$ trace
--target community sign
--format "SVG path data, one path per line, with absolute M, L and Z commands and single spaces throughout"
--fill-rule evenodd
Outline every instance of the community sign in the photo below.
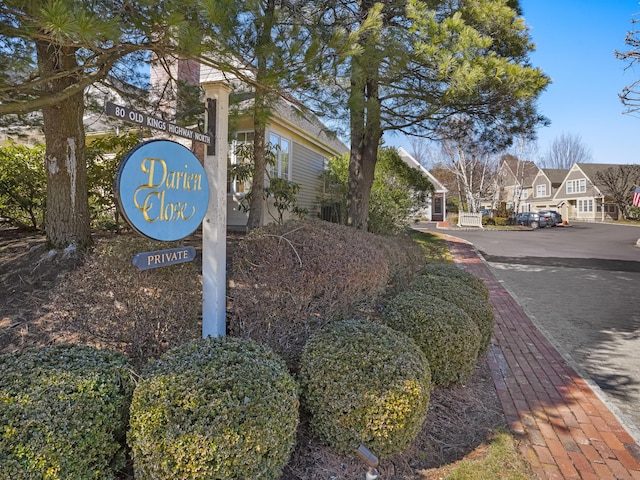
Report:
M 107 115 L 118 119 L 153 129 L 167 132 L 170 134 L 204 143 L 208 145 L 212 145 L 213 141 L 212 137 L 197 130 L 188 129 L 159 118 L 122 106 L 116 105 L 107 101 L 106 108 Z
M 129 152 L 119 166 L 115 180 L 116 197 L 120 210 L 127 221 L 136 231 L 152 239 L 163 241 L 172 241 L 182 239 L 196 230 L 205 216 L 209 199 L 209 186 L 205 170 L 196 156 L 187 148 L 173 141 L 165 140 L 151 140 L 140 144 Z

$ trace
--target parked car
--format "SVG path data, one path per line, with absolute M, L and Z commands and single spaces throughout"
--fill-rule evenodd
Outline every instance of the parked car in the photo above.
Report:
M 545 216 L 549 217 L 551 226 L 555 226 L 562 223 L 562 217 L 560 213 L 554 210 L 539 210 L 538 213 Z
M 534 228 L 542 228 L 548 226 L 550 221 L 549 217 L 540 214 L 536 212 L 523 212 L 516 215 L 516 225 L 520 225 L 527 226 Z

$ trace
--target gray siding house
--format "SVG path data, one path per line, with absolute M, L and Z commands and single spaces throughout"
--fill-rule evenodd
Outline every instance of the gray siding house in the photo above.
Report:
M 296 197 L 298 207 L 306 209 L 311 216 L 320 216 L 319 199 L 322 192 L 323 184 L 321 176 L 329 158 L 347 153 L 349 149 L 317 117 L 301 109 L 293 103 L 281 99 L 273 106 L 266 132 L 266 141 L 275 147 L 276 165 L 269 168 L 269 178 L 279 177 L 297 183 L 301 188 Z M 242 161 L 236 151 L 239 145 L 253 142 L 254 128 L 250 95 L 243 95 L 243 100 L 229 107 L 233 112 L 233 118 L 229 130 L 229 152 L 227 162 L 229 166 Z M 246 89 L 238 79 L 208 66 L 203 66 L 191 61 L 179 61 L 170 65 L 173 78 L 180 78 L 189 83 L 222 81 L 246 94 Z M 248 214 L 242 210 L 242 200 L 250 188 L 249 183 L 227 180 L 227 226 L 232 229 L 242 229 L 247 226 Z M 160 86 L 167 84 L 169 75 L 164 66 L 152 66 L 151 81 Z M 269 199 L 263 214 L 262 224 L 267 224 L 278 218 L 278 213 L 274 206 L 274 201 Z
M 268 172 L 271 177 L 277 176 L 296 183 L 301 187 L 297 197 L 297 205 L 307 210 L 310 216 L 316 217 L 321 215 L 319 200 L 324 185 L 321 176 L 330 158 L 348 153 L 349 149 L 314 116 L 302 111 L 293 104 L 281 100 L 274 108 L 267 127 L 266 138 L 273 145 L 279 145 L 276 153 L 277 165 Z M 228 227 L 238 228 L 246 226 L 248 214 L 242 210 L 241 203 L 244 196 L 249 190 L 249 185 L 228 181 L 227 218 Z M 251 142 L 253 138 L 253 120 L 250 114 L 240 115 L 236 122 L 236 128 L 230 133 L 231 141 L 228 161 L 230 165 L 243 161 L 235 155 L 238 144 Z M 277 212 L 270 199 L 264 212 L 262 223 L 267 224 L 277 218 Z
M 504 204 L 505 208 L 517 212 L 524 212 L 532 210 L 532 189 L 533 183 L 540 169 L 531 161 L 522 161 L 510 156 L 506 156 L 501 162 L 493 189 L 494 197 L 489 208 L 497 208 L 500 204 Z
M 565 169 L 550 169 L 544 168 L 539 170 L 532 183 L 530 202 L 533 211 L 545 209 L 556 209 L 557 205 L 554 197 L 561 186 L 569 170 Z
M 597 172 L 617 165 L 611 164 L 576 163 L 571 168 L 555 194 L 553 200 L 564 219 L 578 221 L 596 221 L 617 220 L 619 215 L 618 208 L 604 192 L 604 187 L 598 181 Z

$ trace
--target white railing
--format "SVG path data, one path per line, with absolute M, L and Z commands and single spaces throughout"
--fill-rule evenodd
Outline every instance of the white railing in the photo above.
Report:
M 458 212 L 458 227 L 476 227 L 483 228 L 482 223 L 482 213 Z

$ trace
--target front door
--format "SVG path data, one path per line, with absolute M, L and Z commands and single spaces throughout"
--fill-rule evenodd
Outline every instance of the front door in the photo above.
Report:
M 430 221 L 444 221 L 443 208 L 443 198 L 441 194 L 436 194 L 433 199 L 432 217 Z

